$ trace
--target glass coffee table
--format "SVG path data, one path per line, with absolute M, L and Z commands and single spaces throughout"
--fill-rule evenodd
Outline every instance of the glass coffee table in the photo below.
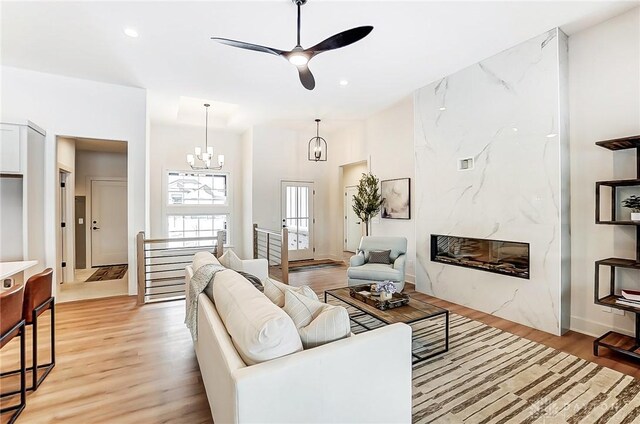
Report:
M 412 348 L 413 364 L 427 360 L 448 351 L 449 345 L 449 311 L 445 309 L 411 298 L 407 305 L 383 311 L 352 297 L 348 287 L 325 290 L 324 295 L 325 303 L 338 304 L 342 303 L 347 305 L 347 309 L 352 322 L 366 331 L 372 330 L 381 326 L 397 323 L 404 323 L 412 327 Z

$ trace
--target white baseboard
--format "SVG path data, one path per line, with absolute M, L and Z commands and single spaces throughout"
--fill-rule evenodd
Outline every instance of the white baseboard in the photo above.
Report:
M 574 331 L 594 337 L 599 337 L 609 331 L 615 331 L 619 333 L 634 336 L 632 331 L 605 324 L 575 316 L 571 316 L 570 330 Z

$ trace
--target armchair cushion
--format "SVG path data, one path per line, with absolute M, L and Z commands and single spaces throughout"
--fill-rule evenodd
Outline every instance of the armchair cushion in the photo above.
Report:
M 403 270 L 395 269 L 389 264 L 368 263 L 367 265 L 356 267 L 350 267 L 347 272 L 348 277 L 352 279 L 374 281 L 382 281 L 386 280 L 395 281 L 403 281 L 403 277 L 404 275 Z

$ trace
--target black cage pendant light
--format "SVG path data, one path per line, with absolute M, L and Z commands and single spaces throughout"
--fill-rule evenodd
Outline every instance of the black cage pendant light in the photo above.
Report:
M 317 131 L 316 136 L 310 139 L 308 145 L 308 160 L 317 162 L 322 161 L 327 161 L 327 144 L 326 140 L 319 135 L 319 125 L 321 121 L 320 119 L 315 119 L 317 127 Z

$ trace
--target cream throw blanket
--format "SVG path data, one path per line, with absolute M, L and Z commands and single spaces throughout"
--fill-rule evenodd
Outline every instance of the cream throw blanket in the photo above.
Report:
M 218 272 L 227 269 L 223 266 L 218 264 L 207 264 L 202 266 L 196 271 L 191 279 L 188 293 L 188 297 L 186 300 L 186 313 L 185 322 L 191 333 L 193 340 L 197 340 L 197 321 L 198 299 L 199 295 L 207 286 L 210 282 L 213 283 L 215 275 Z

